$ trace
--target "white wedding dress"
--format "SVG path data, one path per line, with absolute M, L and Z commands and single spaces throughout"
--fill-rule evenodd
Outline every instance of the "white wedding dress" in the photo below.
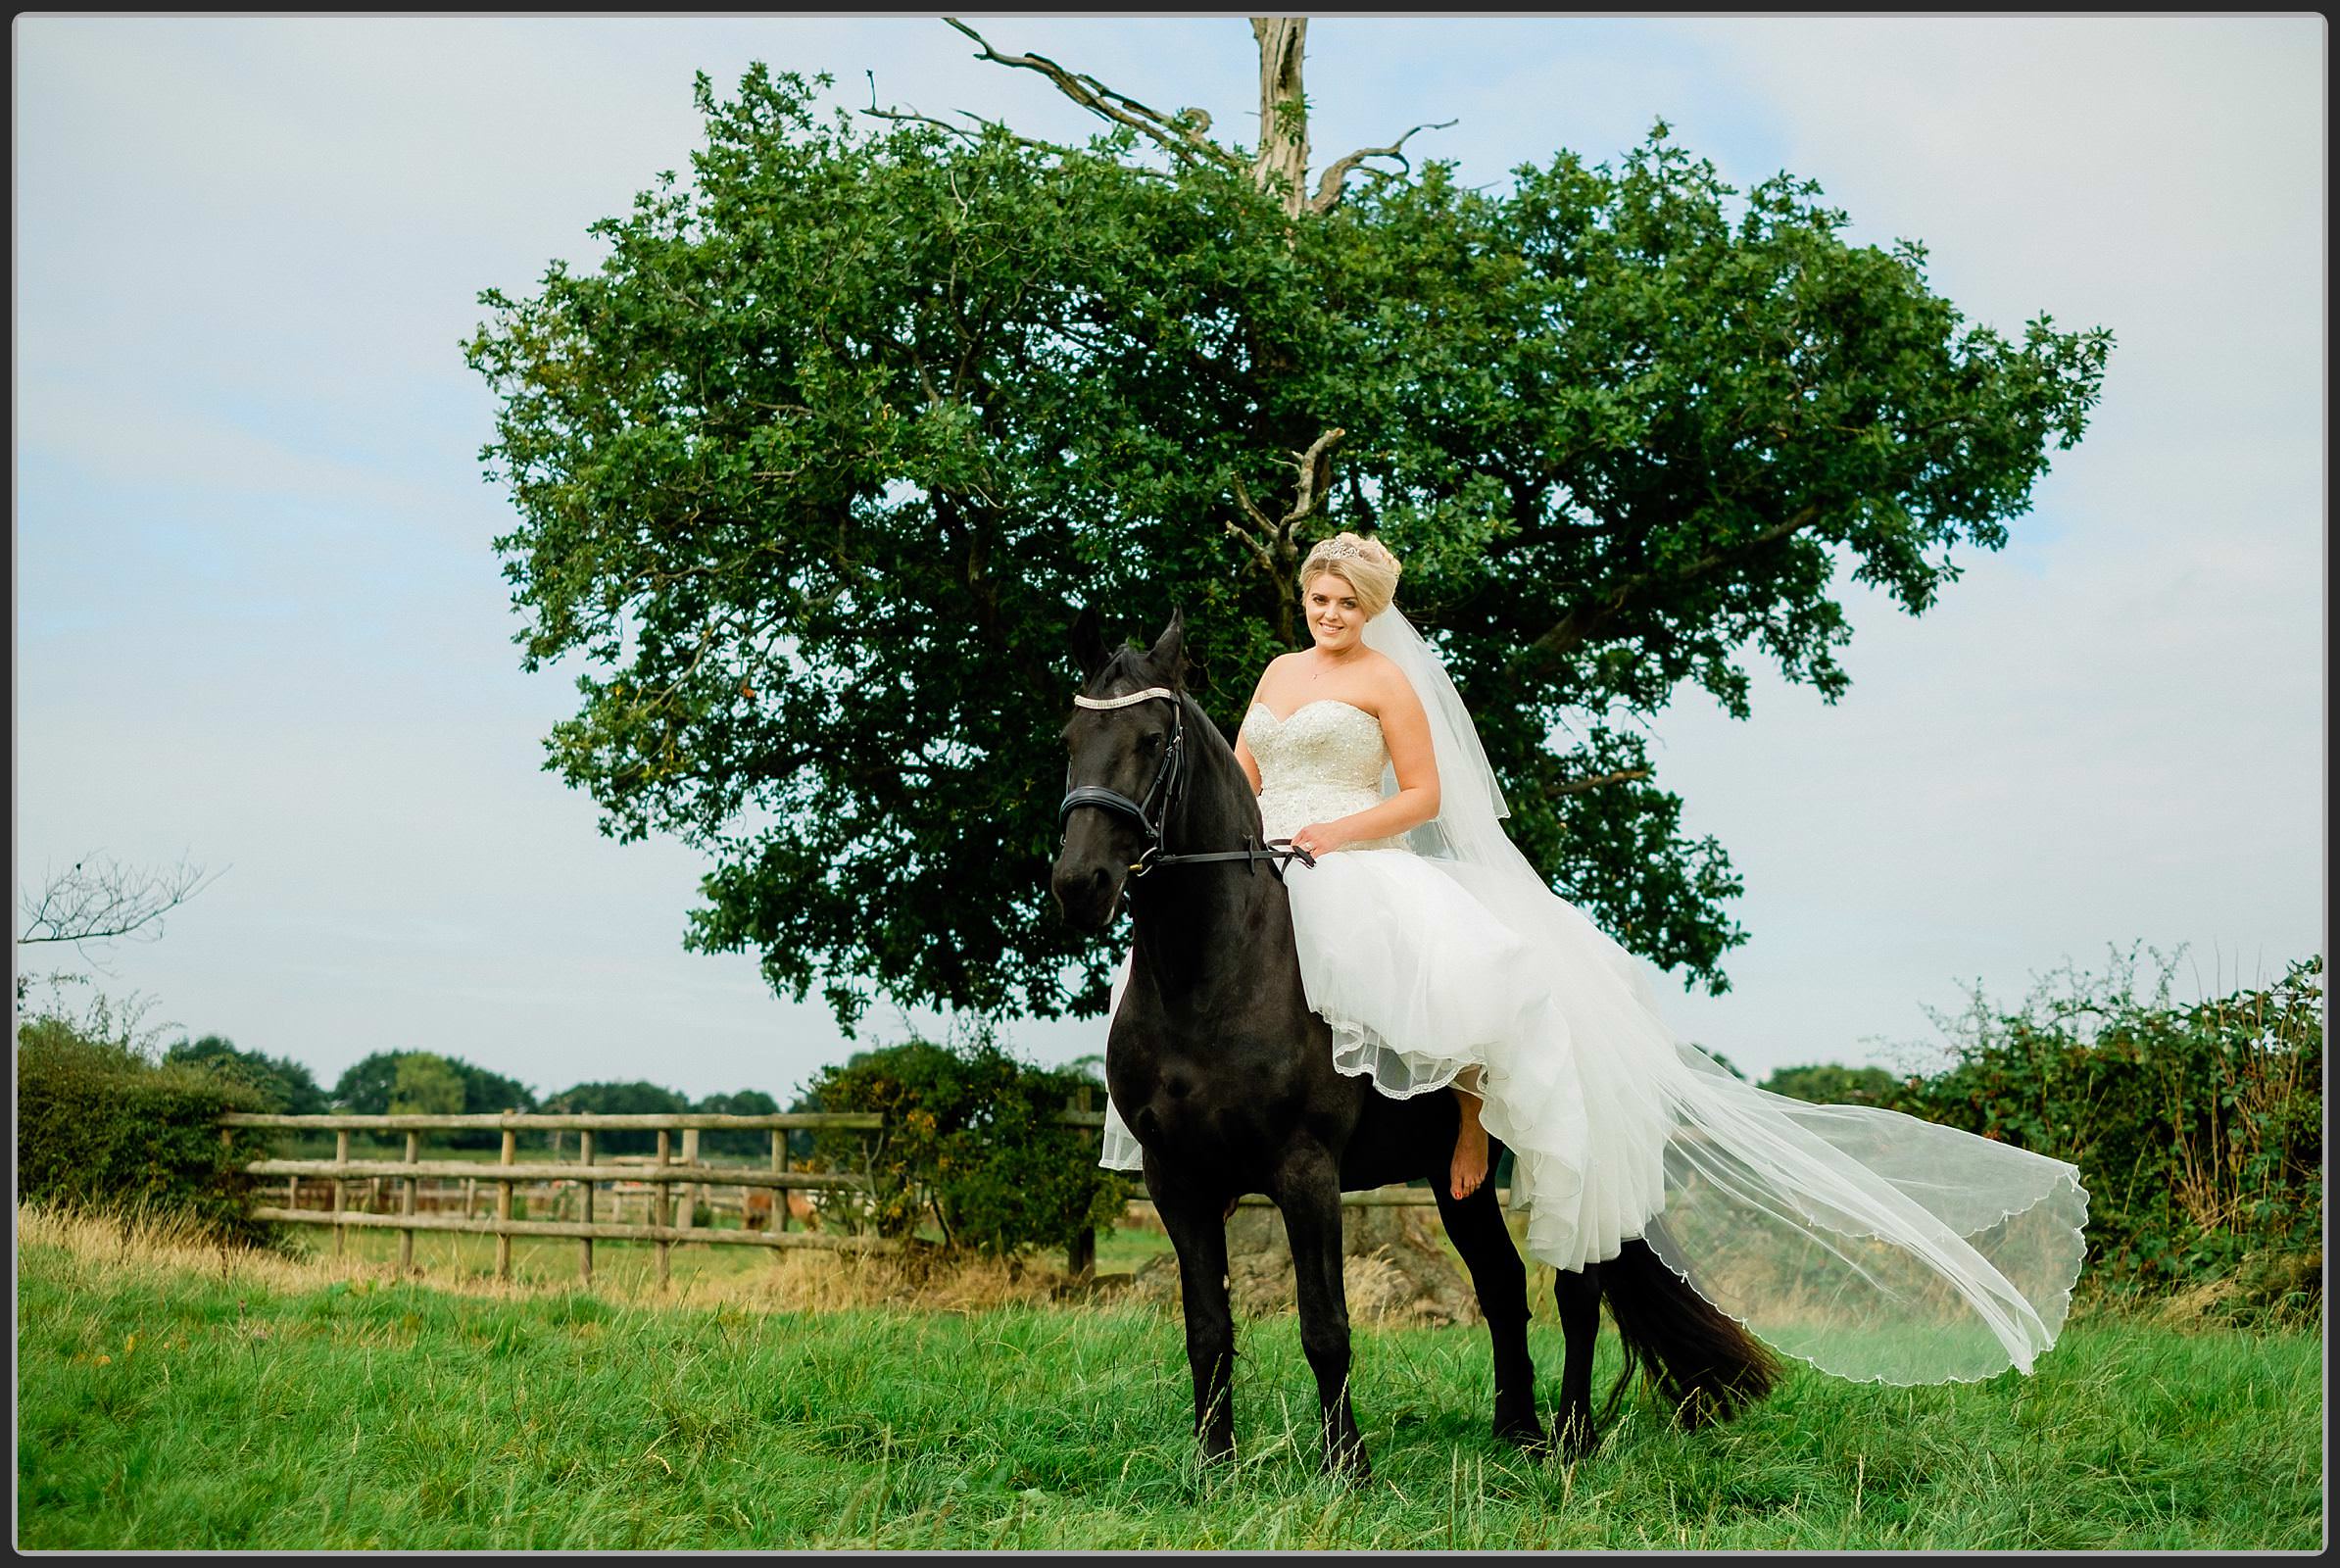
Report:
M 1752 1088 L 1666 1029 L 1643 965 L 1538 879 L 1507 842 L 1476 856 L 1415 851 L 1444 840 L 1417 834 L 1358 843 L 1285 871 L 1301 975 L 1309 1005 L 1331 1025 L 1336 1066 L 1397 1098 L 1443 1089 L 1475 1066 L 1485 1127 L 1514 1152 L 1510 1200 L 1533 1256 L 1565 1270 L 1606 1260 L 1638 1236 L 1709 1300 L 1778 1349 L 1848 1378 L 1905 1384 L 1976 1379 L 2031 1363 L 2059 1334 L 2080 1262 L 2087 1198 L 2071 1163 L 1876 1107 L 1808 1104 Z M 1316 700 L 1282 717 L 1255 704 L 1241 729 L 1261 771 L 1260 814 L 1270 839 L 1374 807 L 1395 786 L 1377 717 L 1342 701 Z M 1142 1165 L 1139 1143 L 1109 1102 L 1100 1164 L 1133 1171 Z M 1453 731 L 1436 729 L 1442 795 L 1463 777 Z M 1129 976 L 1126 958 L 1111 992 L 1116 1008 Z M 1408 669 L 1418 692 L 1438 678 Z

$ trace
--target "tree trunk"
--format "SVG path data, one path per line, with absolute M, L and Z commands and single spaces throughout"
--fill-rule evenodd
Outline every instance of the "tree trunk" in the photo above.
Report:
M 1304 186 L 1310 152 L 1302 73 L 1306 17 L 1249 18 L 1260 50 L 1260 136 L 1252 172 L 1262 189 L 1273 189 L 1282 198 L 1288 214 L 1296 219 L 1306 204 Z

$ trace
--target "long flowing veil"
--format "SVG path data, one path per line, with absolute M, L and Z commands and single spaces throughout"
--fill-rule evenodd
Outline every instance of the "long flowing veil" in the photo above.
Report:
M 1435 651 L 1394 606 L 1368 621 L 1363 639 L 1401 667 L 1430 717 L 1441 808 L 1409 842 L 1534 946 L 1550 998 L 1531 1034 L 1482 1070 L 1483 1120 L 1514 1152 L 1513 1210 L 1526 1210 L 1529 1251 L 1562 1269 L 1602 1262 L 1636 1235 L 1707 1299 L 1778 1349 L 1848 1379 L 1905 1384 L 1974 1380 L 2031 1363 L 2059 1335 L 2083 1253 L 2087 1197 L 2073 1164 L 1875 1106 L 1811 1104 L 1753 1088 L 1666 1027 L 1646 966 L 1547 887 L 1500 826 L 1508 808 L 1467 709 Z

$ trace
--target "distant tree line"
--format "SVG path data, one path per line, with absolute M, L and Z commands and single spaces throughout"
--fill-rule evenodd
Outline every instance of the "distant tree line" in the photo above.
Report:
M 1811 1102 L 1879 1105 L 2074 1161 L 2090 1197 L 2084 1285 L 2093 1294 L 2153 1296 L 2218 1282 L 2220 1316 L 2306 1315 L 2320 1310 L 2323 1162 L 2323 956 L 2291 961 L 2281 978 L 2188 1003 L 2172 995 L 2177 956 L 2157 955 L 2159 974 L 2141 974 L 2133 947 L 2098 975 L 2066 965 L 2015 1005 L 1991 1003 L 1977 988 L 1961 1014 L 1938 1014 L 1939 1058 L 1917 1072 L 1822 1062 L 1775 1069 L 1757 1087 Z M 219 1035 L 179 1043 L 158 1059 L 137 1040 L 134 1020 L 98 1006 L 81 1018 L 51 1007 L 19 1020 L 19 1168 L 24 1194 L 84 1202 L 94 1194 L 174 1195 L 228 1223 L 234 1164 L 253 1155 L 219 1148 L 217 1115 L 225 1108 L 381 1113 L 402 1110 L 772 1113 L 784 1107 L 761 1090 L 689 1098 L 648 1081 L 583 1083 L 541 1101 L 519 1082 L 436 1053 L 378 1053 L 348 1069 L 328 1096 L 302 1064 L 240 1050 Z M 911 1041 L 824 1068 L 785 1109 L 882 1112 L 879 1138 L 791 1132 L 794 1154 L 814 1164 L 871 1166 L 878 1183 L 870 1223 L 901 1233 L 931 1224 L 952 1244 L 998 1252 L 1053 1244 L 1117 1212 L 1122 1189 L 1092 1164 L 1093 1135 L 1056 1119 L 1084 1085 L 1096 1088 L 1096 1057 L 1052 1069 L 1020 1060 L 988 1035 L 962 1047 Z M 756 1157 L 768 1150 L 768 1134 L 707 1131 L 702 1152 Z M 652 1152 L 656 1135 L 614 1132 L 597 1144 L 609 1154 Z M 82 1143 L 110 1152 L 86 1165 L 104 1180 L 76 1175 Z
M 349 1067 L 328 1093 L 307 1066 L 293 1059 L 241 1049 L 220 1035 L 175 1043 L 164 1054 L 164 1062 L 202 1067 L 254 1089 L 269 1111 L 287 1114 L 473 1114 L 505 1112 L 772 1114 L 784 1109 L 772 1094 L 753 1089 L 707 1095 L 698 1100 L 646 1081 L 581 1083 L 542 1099 L 529 1086 L 456 1056 L 421 1051 L 374 1053 Z M 768 1152 L 767 1133 L 711 1129 L 701 1135 L 702 1152 L 751 1156 Z M 655 1132 L 616 1131 L 598 1135 L 598 1152 L 612 1154 L 655 1152 Z M 458 1148 L 496 1148 L 502 1135 L 492 1130 L 462 1130 L 443 1135 L 446 1145 Z

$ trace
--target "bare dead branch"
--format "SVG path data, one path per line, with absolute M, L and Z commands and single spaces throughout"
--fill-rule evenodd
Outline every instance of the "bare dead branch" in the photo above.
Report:
M 945 17 L 946 23 L 977 43 L 984 52 L 979 58 L 1008 67 L 1035 71 L 1047 76 L 1063 94 L 1100 118 L 1137 129 L 1181 160 L 1208 162 L 1223 168 L 1242 170 L 1244 166 L 1240 159 L 1204 134 L 1210 122 L 1208 115 L 1190 110 L 1168 117 L 1109 87 L 1092 75 L 1073 73 L 1046 57 L 1034 54 L 1003 55 L 958 18 Z
M 1240 474 L 1232 477 L 1234 488 L 1239 503 L 1257 527 L 1264 533 L 1272 535 L 1278 524 L 1260 509 L 1250 495 Z
M 1341 199 L 1346 176 L 1370 157 L 1395 157 L 1408 174 L 1411 171 L 1410 163 L 1400 151 L 1409 138 L 1423 129 L 1448 128 L 1459 122 L 1455 119 L 1446 122 L 1413 126 L 1389 146 L 1357 150 L 1337 161 L 1323 172 L 1316 191 L 1309 204 L 1310 211 L 1319 215 L 1329 212 Z
M 864 71 L 871 88 L 871 105 L 861 113 L 876 118 L 928 124 L 972 144 L 980 144 L 981 138 L 978 133 L 946 121 L 910 111 L 881 109 L 877 107 L 873 72 Z M 963 110 L 959 114 L 982 127 L 999 132 L 1018 144 L 1042 151 L 1062 153 L 1064 149 L 1053 144 L 1014 132 L 1000 123 Z
M 1248 548 L 1257 564 L 1273 576 L 1275 571 L 1275 563 L 1268 551 L 1254 535 L 1231 519 L 1224 523 L 1225 531 L 1238 539 Z
M 161 935 L 163 915 L 210 886 L 224 870 L 207 876 L 203 867 L 183 861 L 169 869 L 124 866 L 104 856 L 86 856 L 65 872 L 51 875 L 37 896 L 24 895 L 20 904 L 27 921 L 17 944 L 102 942 L 130 937 L 152 940 Z
M 1293 454 L 1297 475 L 1294 507 L 1282 520 L 1282 531 L 1288 539 L 1293 527 L 1315 511 L 1320 499 L 1320 490 L 1328 487 L 1331 449 L 1345 436 L 1344 429 L 1337 427 L 1325 430 L 1305 452 Z

